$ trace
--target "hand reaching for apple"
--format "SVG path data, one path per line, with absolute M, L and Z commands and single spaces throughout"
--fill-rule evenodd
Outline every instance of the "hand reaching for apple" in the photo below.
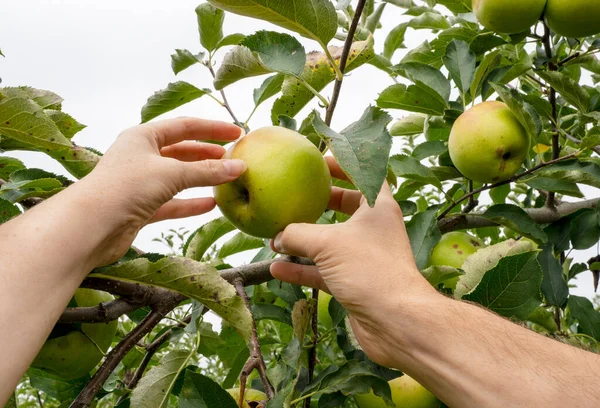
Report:
M 208 212 L 215 207 L 215 198 L 173 199 L 175 195 L 187 188 L 216 185 L 234 180 L 246 170 L 246 164 L 240 160 L 220 160 L 226 150 L 217 144 L 199 143 L 195 140 L 234 141 L 242 132 L 240 128 L 229 123 L 190 118 L 179 118 L 137 126 L 123 132 L 101 160 L 93 172 L 78 183 L 78 187 L 87 187 L 93 195 L 102 192 L 102 205 L 112 208 L 111 223 L 114 232 L 103 253 L 109 254 L 99 262 L 106 263 L 117 260 L 129 247 L 139 230 L 146 224 L 168 219 L 188 217 Z
M 277 279 L 291 283 L 318 288 L 331 293 L 348 310 L 354 332 L 360 344 L 373 360 L 384 365 L 391 365 L 390 356 L 395 351 L 386 349 L 388 338 L 385 331 L 386 321 L 395 310 L 386 311 L 390 308 L 390 298 L 401 302 L 408 297 L 439 296 L 422 276 L 416 266 L 400 209 L 389 188 L 385 183 L 374 206 L 370 208 L 360 192 L 333 187 L 329 208 L 352 215 L 351 219 L 345 223 L 330 225 L 302 224 L 291 224 L 272 241 L 272 247 L 277 252 L 291 255 L 309 257 L 317 266 L 307 266 L 289 263 L 278 262 L 271 265 L 271 273 Z M 347 179 L 338 164 L 329 156 L 327 160 L 332 176 L 339 179 Z

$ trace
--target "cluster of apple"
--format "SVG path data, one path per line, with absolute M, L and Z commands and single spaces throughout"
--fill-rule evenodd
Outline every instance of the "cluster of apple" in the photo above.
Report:
M 600 2 L 595 0 L 473 0 L 473 9 L 479 22 L 488 29 L 504 34 L 515 34 L 527 31 L 538 21 L 543 18 L 550 29 L 561 36 L 575 38 L 591 36 L 600 33 Z

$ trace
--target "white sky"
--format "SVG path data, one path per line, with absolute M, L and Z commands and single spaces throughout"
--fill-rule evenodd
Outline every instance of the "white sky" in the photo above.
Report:
M 7 58 L 0 58 L 0 74 L 3 86 L 27 85 L 53 91 L 64 97 L 63 110 L 88 126 L 73 139 L 78 144 L 106 151 L 122 130 L 140 123 L 140 108 L 154 92 L 177 80 L 186 80 L 201 88 L 211 86 L 210 74 L 200 65 L 191 68 L 175 77 L 170 69 L 170 54 L 177 48 L 186 48 L 195 53 L 201 50 L 194 9 L 202 0 L 107 0 L 95 2 L 76 0 L 4 0 L 0 8 L 0 48 Z M 369 103 L 373 103 L 379 92 L 392 83 L 386 75 L 370 66 L 363 66 L 346 78 L 332 127 L 339 130 L 358 118 Z M 185 227 L 192 231 L 220 214 L 217 210 L 207 215 L 148 226 L 141 232 L 135 244 L 146 251 L 164 252 L 165 248 L 151 240 L 171 228 Z M 265 78 L 242 80 L 226 89 L 229 100 L 240 120 L 245 119 L 253 108 L 252 92 Z M 167 118 L 185 115 L 231 121 L 226 111 L 206 96 L 160 118 Z M 260 29 L 280 29 L 267 23 L 227 14 L 224 29 L 225 35 L 237 32 L 248 34 Z M 38 153 L 10 153 L 25 161 L 27 165 L 65 174 L 64 169 L 57 163 Z M 266 102 L 259 110 L 249 125 L 254 128 L 270 125 L 270 103 Z M 401 10 L 388 5 L 388 13 L 383 17 L 384 31 L 388 31 L 401 21 Z M 591 276 L 587 273 L 578 278 L 579 287 L 574 293 L 592 297 Z M 425 40 L 424 31 L 409 31 L 407 37 L 409 48 Z M 187 197 L 211 194 L 209 189 L 197 189 L 181 195 Z M 315 43 L 295 35 L 308 51 L 318 48 Z M 595 248 L 576 257 L 581 262 L 596 254 Z M 314 104 L 297 116 L 300 121 Z M 330 86 L 321 93 L 328 96 L 332 93 Z M 243 262 L 248 257 L 235 257 L 234 262 Z M 403 113 L 395 110 L 393 116 L 402 117 Z M 375 47 L 382 48 L 382 40 Z M 215 59 L 220 61 L 223 51 Z M 380 33 L 377 38 L 386 38 Z

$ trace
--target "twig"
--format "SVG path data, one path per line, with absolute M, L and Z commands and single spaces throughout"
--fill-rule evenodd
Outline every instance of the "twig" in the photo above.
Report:
M 72 323 L 107 323 L 116 320 L 123 315 L 134 311 L 145 305 L 133 303 L 125 299 L 117 299 L 112 301 L 100 304 L 94 307 L 77 307 L 67 308 L 62 314 L 57 323 L 67 324 Z
M 552 159 L 554 160 L 558 159 L 560 155 L 559 132 L 557 126 L 557 112 L 556 91 L 553 86 L 549 86 L 549 101 L 552 111 Z M 550 71 L 557 71 L 558 69 L 557 65 L 552 61 L 553 55 L 552 47 L 550 41 L 550 29 L 544 22 L 544 34 L 542 41 L 549 62 L 548 66 Z M 555 207 L 556 205 L 554 192 L 549 192 L 546 202 L 546 206 L 551 207 Z
M 567 139 L 577 144 L 581 144 L 582 142 L 581 140 L 573 136 L 561 129 L 560 131 L 565 137 Z M 600 156 L 600 146 L 596 146 L 594 147 L 589 148 Z
M 80 408 L 89 407 L 92 401 L 112 372 L 129 351 L 146 335 L 151 332 L 162 319 L 180 303 L 186 298 L 180 294 L 173 293 L 158 304 L 154 306 L 152 312 L 137 326 L 129 333 L 122 340 L 106 357 L 101 366 L 70 406 L 70 408 Z
M 308 360 L 308 382 L 311 383 L 313 379 L 314 375 L 314 371 L 316 366 L 317 356 L 317 346 L 319 341 L 318 330 L 318 305 L 319 289 L 312 288 L 312 296 L 315 301 L 314 308 L 312 315 L 312 319 L 311 323 L 313 332 L 313 343 L 309 351 Z M 304 401 L 304 408 L 310 408 L 310 397 Z
M 247 132 L 248 130 L 246 125 L 242 123 L 238 120 L 229 103 L 226 95 L 223 89 L 219 91 L 223 99 L 223 105 L 229 113 L 234 122 L 234 124 L 245 129 Z M 212 65 L 212 54 L 210 54 L 208 60 L 205 65 L 208 69 L 214 79 L 216 79 L 216 74 Z
M 467 214 L 474 210 L 479 203 L 479 201 L 475 200 L 474 196 L 470 196 L 467 204 L 463 209 L 463 213 Z M 470 194 L 471 193 L 473 192 L 473 181 L 469 180 L 468 186 Z
M 482 187 L 471 192 L 465 195 L 458 200 L 452 203 L 444 210 L 440 216 L 438 216 L 438 221 L 442 219 L 456 206 L 465 200 L 469 199 L 475 195 L 487 190 L 517 181 L 518 180 L 537 171 L 542 168 L 576 157 L 580 153 L 573 153 L 547 162 L 545 162 L 540 164 L 522 173 L 516 175 L 504 181 Z
M 254 369 L 257 369 L 263 385 L 266 395 L 270 401 L 275 395 L 273 387 L 268 378 L 266 366 L 259 342 L 254 318 L 252 318 L 252 331 L 249 346 L 250 352 L 250 356 L 243 368 L 240 375 L 240 398 L 239 407 L 244 406 L 243 402 L 247 379 Z M 243 281 L 238 279 L 233 282 L 237 292 L 244 301 L 249 310 L 251 309 L 249 298 L 245 290 L 244 283 Z
M 356 30 L 360 21 L 361 16 L 365 6 L 366 0 L 359 0 L 353 19 L 348 32 L 348 36 L 345 42 L 342 54 L 340 58 L 339 68 L 342 74 L 344 74 Z M 343 76 L 340 78 L 336 78 L 332 97 L 327 110 L 325 122 L 329 127 L 332 121 L 333 115 L 338 102 L 343 81 Z M 335 60 L 331 62 L 335 65 Z

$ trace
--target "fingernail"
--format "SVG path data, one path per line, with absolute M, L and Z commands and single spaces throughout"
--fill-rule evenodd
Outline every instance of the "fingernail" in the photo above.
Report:
M 246 171 L 247 167 L 244 161 L 237 159 L 232 159 L 230 160 L 224 160 L 223 165 L 225 169 L 229 176 L 236 177 L 242 174 Z
M 240 127 L 240 135 L 237 137 L 240 138 L 246 135 L 246 132 L 244 128 Z
M 274 238 L 273 242 L 273 246 L 276 252 L 283 253 L 284 251 L 284 249 L 282 243 L 282 239 L 283 233 L 281 232 Z

